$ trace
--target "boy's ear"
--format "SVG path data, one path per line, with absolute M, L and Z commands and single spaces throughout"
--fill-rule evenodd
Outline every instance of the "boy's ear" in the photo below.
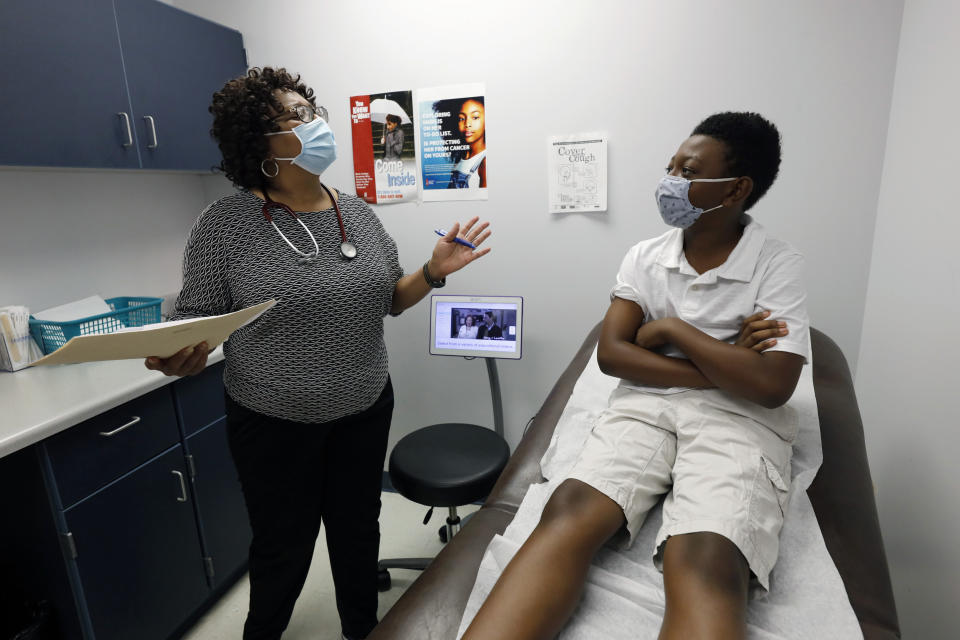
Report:
M 723 203 L 728 206 L 735 204 L 742 205 L 752 192 L 754 185 L 752 178 L 748 176 L 743 176 L 734 181 L 732 190 Z

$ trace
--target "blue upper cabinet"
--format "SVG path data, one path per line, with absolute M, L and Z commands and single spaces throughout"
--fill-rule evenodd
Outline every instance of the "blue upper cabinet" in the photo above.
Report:
M 0 113 L 0 165 L 99 168 L 133 168 L 208 171 L 219 162 L 219 152 L 210 136 L 211 117 L 208 110 L 212 95 L 226 80 L 246 72 L 246 62 L 240 33 L 154 0 L 46 0 L 1 0 L 0 11 Z
M 136 168 L 140 166 L 112 0 L 37 2 L 33 0 L 1 0 L 0 8 L 0 165 Z
M 246 72 L 246 62 L 240 33 L 153 0 L 115 0 L 117 20 L 128 85 L 130 91 L 142 166 L 146 168 L 208 171 L 220 162 L 220 153 L 210 135 L 212 118 L 208 110 L 214 92 L 222 87 L 226 81 Z

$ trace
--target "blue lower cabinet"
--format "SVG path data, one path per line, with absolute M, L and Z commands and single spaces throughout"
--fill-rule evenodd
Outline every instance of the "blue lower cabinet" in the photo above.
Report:
M 169 387 L 165 386 L 105 412 L 48 439 L 44 442 L 57 483 L 62 507 L 67 508 L 180 442 L 177 419 Z
M 188 483 L 189 477 L 182 446 L 178 444 L 169 450 L 65 511 L 66 526 L 72 537 L 81 587 L 96 640 L 164 640 L 205 601 L 209 594 L 200 542 Z
M 242 492 L 229 450 L 223 404 L 222 365 L 214 365 L 203 375 L 186 378 L 120 405 L 27 449 L 0 459 L 0 486 L 14 488 L 4 500 L 0 528 L 0 599 L 10 592 L 27 602 L 49 601 L 58 628 L 53 637 L 64 640 L 166 640 L 180 636 L 245 571 L 251 535 Z
M 196 505 L 206 556 L 209 560 L 212 587 L 221 587 L 246 566 L 249 546 L 252 536 L 242 493 L 235 466 L 230 456 L 226 432 L 226 419 L 223 417 L 187 438 L 187 448 L 194 461 L 195 478 L 194 483 Z
M 224 417 L 226 411 L 223 380 L 224 374 L 224 363 L 220 362 L 209 366 L 198 375 L 184 377 L 177 380 L 171 385 L 174 390 L 174 397 L 178 412 L 178 417 L 183 429 L 182 437 L 188 438 L 201 429 Z

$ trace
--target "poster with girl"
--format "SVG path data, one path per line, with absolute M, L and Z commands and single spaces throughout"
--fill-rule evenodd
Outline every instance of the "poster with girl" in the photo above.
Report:
M 416 199 L 418 189 L 416 149 L 414 140 L 413 99 L 411 91 L 399 91 L 350 97 L 350 106 L 356 193 L 367 202 L 375 204 L 386 204 Z
M 417 143 L 423 201 L 487 200 L 487 154 L 485 134 L 485 89 L 483 83 L 475 83 L 417 90 L 416 94 L 417 108 Z

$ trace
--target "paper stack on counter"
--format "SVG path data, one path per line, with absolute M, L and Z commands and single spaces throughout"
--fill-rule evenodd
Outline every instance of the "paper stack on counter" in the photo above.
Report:
M 111 308 L 102 297 L 95 295 L 86 298 L 41 311 L 34 314 L 34 319 L 52 322 L 68 322 L 91 316 L 95 316 L 111 312 Z
M 26 367 L 43 356 L 42 352 L 31 336 L 29 324 L 30 313 L 27 307 L 19 306 L 0 307 L 0 369 L 7 371 L 15 371 Z
M 271 300 L 228 314 L 125 328 L 113 333 L 72 337 L 64 346 L 32 363 L 36 366 L 110 360 L 156 357 L 166 358 L 185 348 L 205 341 L 211 350 L 226 340 L 232 332 L 255 320 L 276 304 L 276 300 Z

